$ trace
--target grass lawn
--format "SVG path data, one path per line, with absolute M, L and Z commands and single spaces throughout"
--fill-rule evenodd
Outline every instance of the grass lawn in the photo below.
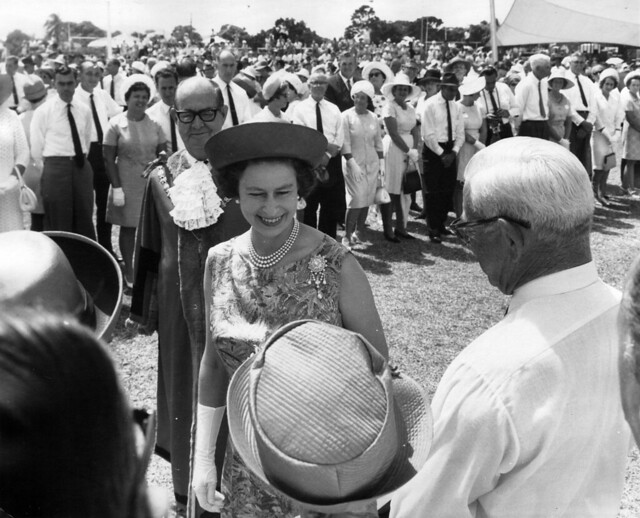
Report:
M 369 231 L 367 237 L 371 243 L 353 251 L 366 272 L 371 283 L 390 349 L 392 361 L 423 385 L 431 397 L 447 365 L 464 347 L 503 316 L 509 299 L 489 284 L 472 255 L 454 238 L 446 238 L 444 245 L 435 245 L 428 242 L 424 222 L 411 219 L 407 229 L 419 239 L 412 241 L 404 241 L 399 245 L 383 241 L 381 232 Z M 592 237 L 593 254 L 601 277 L 615 287 L 621 288 L 628 267 L 640 250 L 640 201 L 614 197 L 612 208 L 596 209 Z M 150 337 L 138 336 L 124 325 L 130 300 L 126 298 L 117 332 L 111 345 L 121 369 L 124 381 L 134 404 L 154 408 L 157 358 L 155 335 Z M 621 504 L 620 517 L 640 516 L 640 456 L 635 449 L 630 457 L 624 496 Z M 172 489 L 168 464 L 155 457 L 149 472 L 150 483 Z

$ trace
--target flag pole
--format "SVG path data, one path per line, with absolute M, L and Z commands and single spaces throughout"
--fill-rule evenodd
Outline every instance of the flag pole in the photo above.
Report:
M 490 6 L 490 22 L 491 38 L 492 60 L 494 64 L 499 60 L 498 53 L 497 36 L 497 32 L 495 12 L 495 4 L 494 0 L 489 0 Z

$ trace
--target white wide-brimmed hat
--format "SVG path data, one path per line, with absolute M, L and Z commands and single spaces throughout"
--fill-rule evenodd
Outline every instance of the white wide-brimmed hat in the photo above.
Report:
M 473 95 L 481 92 L 485 88 L 486 84 L 486 78 L 483 76 L 474 75 L 476 76 L 466 75 L 459 87 L 459 92 L 461 96 L 469 95 Z
M 227 398 L 229 427 L 234 446 L 246 464 L 257 477 L 304 508 L 327 513 L 337 513 L 351 505 L 384 497 L 407 483 L 423 466 L 430 450 L 433 424 L 428 399 L 418 384 L 403 374 L 392 370 L 382 355 L 359 334 L 323 322 L 304 320 L 285 325 L 271 336 L 256 355 L 245 361 L 236 371 L 230 383 Z
M 385 79 L 383 84 L 387 84 L 392 82 L 394 77 L 394 73 L 386 63 L 379 61 L 373 61 L 366 64 L 363 69 L 361 75 L 364 80 L 369 80 L 370 73 L 374 70 L 378 70 L 384 74 Z
M 553 79 L 560 79 L 564 80 L 564 85 L 561 89 L 563 90 L 571 88 L 576 85 L 567 75 L 564 69 L 560 67 L 557 67 L 552 70 L 550 75 L 547 79 L 549 86 Z
M 598 79 L 599 86 L 602 85 L 603 81 L 608 78 L 612 78 L 615 82 L 617 87 L 620 81 L 619 74 L 615 68 L 605 68 L 601 73 Z
M 361 80 L 354 83 L 351 88 L 350 93 L 352 100 L 357 93 L 363 93 L 373 100 L 375 93 L 373 85 L 369 81 Z
M 412 91 L 407 98 L 407 102 L 417 97 L 421 92 L 420 87 L 415 84 L 411 83 L 410 79 L 407 75 L 402 73 L 399 73 L 394 77 L 392 82 L 384 84 L 381 88 L 382 94 L 388 99 L 392 99 L 393 97 L 392 91 L 395 86 L 407 86 L 411 87 Z

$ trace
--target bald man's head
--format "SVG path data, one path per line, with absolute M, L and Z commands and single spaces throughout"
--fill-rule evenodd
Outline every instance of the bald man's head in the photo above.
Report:
M 237 62 L 235 55 L 231 51 L 227 50 L 222 50 L 219 54 L 217 59 L 218 67 L 218 75 L 225 83 L 229 83 L 233 78 L 236 74 Z

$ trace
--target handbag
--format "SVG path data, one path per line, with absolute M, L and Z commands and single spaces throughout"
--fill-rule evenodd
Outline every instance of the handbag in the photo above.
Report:
M 422 190 L 422 185 L 419 171 L 416 164 L 411 160 L 407 160 L 407 166 L 403 175 L 402 186 L 402 190 L 404 194 L 411 194 L 418 191 Z
M 392 202 L 391 201 L 390 196 L 384 185 L 384 177 L 382 174 L 378 176 L 378 185 L 374 197 L 374 203 L 380 205 Z
M 36 195 L 33 190 L 28 187 L 24 181 L 22 175 L 16 166 L 13 171 L 18 180 L 20 190 L 19 195 L 19 205 L 21 210 L 25 212 L 30 212 L 36 209 L 37 205 L 37 199 Z

